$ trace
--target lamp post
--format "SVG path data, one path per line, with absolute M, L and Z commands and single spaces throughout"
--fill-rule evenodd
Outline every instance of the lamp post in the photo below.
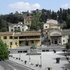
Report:
M 42 56 L 40 56 L 40 67 L 42 67 Z
M 40 59 L 40 67 L 42 67 L 42 58 L 41 47 L 40 49 L 40 54 L 41 52 Z
M 29 64 L 30 62 L 30 53 L 31 53 L 29 48 Z
M 18 51 L 19 55 L 19 61 L 21 58 L 20 51 Z

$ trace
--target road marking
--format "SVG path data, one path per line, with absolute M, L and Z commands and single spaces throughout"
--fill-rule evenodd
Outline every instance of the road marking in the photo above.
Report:
M 14 67 L 9 64 L 7 65 L 10 66 L 12 68 L 14 69 L 12 70 L 16 70 Z
M 27 66 L 23 65 L 11 60 L 7 61 L 10 62 L 21 67 L 23 67 L 29 70 L 30 68 L 30 70 L 34 69 Z

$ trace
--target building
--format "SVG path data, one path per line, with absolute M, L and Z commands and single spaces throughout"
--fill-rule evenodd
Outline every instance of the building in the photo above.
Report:
M 58 24 L 57 20 L 49 19 L 51 20 L 47 20 L 46 23 L 45 22 L 43 26 L 44 30 L 49 28 L 53 28 L 60 29 L 60 25 Z
M 17 23 L 19 24 L 11 24 L 9 27 L 9 32 L 19 32 L 26 31 L 28 28 L 29 27 L 25 25 L 21 22 Z
M 48 20 L 44 25 L 44 34 L 48 35 L 47 36 L 48 42 L 49 40 L 50 44 L 54 44 L 63 45 L 67 43 L 68 41 L 68 37 L 70 34 L 70 29 L 63 29 L 65 30 L 60 29 L 60 25 L 58 24 L 57 20 L 50 19 L 52 20 Z
M 69 30 L 65 29 L 67 30 L 53 30 L 55 29 L 51 30 L 48 32 L 48 39 L 49 39 L 51 44 L 55 44 L 62 45 L 66 44 L 68 41 L 68 37 L 70 34 L 70 28 Z
M 31 26 L 32 22 L 32 20 L 33 16 L 28 16 L 24 17 L 24 24 L 28 26 Z
M 23 46 L 21 47 L 28 46 L 34 46 L 32 45 L 40 46 L 41 45 L 40 32 L 34 31 L 24 31 L 26 32 L 21 32 L 17 33 L 13 32 L 0 32 L 0 38 L 7 44 L 8 48 L 17 48 Z

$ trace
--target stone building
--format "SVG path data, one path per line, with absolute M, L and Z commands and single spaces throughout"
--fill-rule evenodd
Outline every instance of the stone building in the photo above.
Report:
M 70 29 L 61 29 L 61 28 L 58 22 L 56 21 L 58 20 L 56 20 L 50 19 L 52 20 L 47 20 L 47 22 L 43 25 L 44 31 L 43 33 L 47 35 L 47 38 L 49 42 L 50 40 L 50 44 L 54 44 L 63 45 L 67 43 L 68 41 L 68 37 L 70 34 Z

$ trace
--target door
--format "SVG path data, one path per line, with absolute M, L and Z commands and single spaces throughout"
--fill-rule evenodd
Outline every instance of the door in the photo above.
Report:
M 57 39 L 55 39 L 55 44 L 57 44 Z
M 29 41 L 26 41 L 25 44 L 27 47 L 29 45 Z

